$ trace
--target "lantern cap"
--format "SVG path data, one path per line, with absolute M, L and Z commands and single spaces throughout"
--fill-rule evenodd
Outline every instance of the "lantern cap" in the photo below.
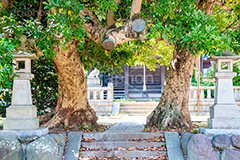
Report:
M 207 60 L 213 61 L 217 61 L 219 59 L 231 59 L 235 60 L 240 59 L 240 56 L 237 55 L 233 56 L 219 56 L 213 55 Z
M 37 59 L 39 58 L 35 55 L 37 54 L 30 53 L 23 51 L 16 51 L 18 52 L 14 52 L 10 54 L 15 58 L 28 58 L 33 59 Z
M 229 50 L 224 50 L 219 52 L 218 51 L 218 55 L 212 55 L 208 60 L 212 61 L 216 61 L 218 59 L 231 59 L 235 60 L 240 59 L 240 56 Z

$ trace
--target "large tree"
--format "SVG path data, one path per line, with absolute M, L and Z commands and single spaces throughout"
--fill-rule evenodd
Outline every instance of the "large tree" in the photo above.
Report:
M 87 97 L 87 87 L 82 64 L 86 69 L 96 67 L 102 70 L 114 70 L 119 66 L 123 66 L 131 54 L 123 49 L 111 52 L 106 51 L 115 48 L 125 42 L 140 39 L 144 40 L 146 33 L 145 22 L 134 15 L 140 12 L 141 5 L 137 5 L 139 1 L 134 1 L 129 18 L 117 28 L 113 22 L 113 17 L 109 16 L 108 20 L 104 21 L 106 16 L 114 13 L 117 9 L 119 1 L 99 1 L 95 0 L 91 1 L 71 0 L 73 1 L 53 0 L 36 2 L 26 1 L 10 1 L 2 0 L 1 19 L 2 41 L 15 44 L 15 49 L 25 49 L 35 53 L 39 56 L 44 56 L 51 59 L 56 71 L 58 80 L 58 100 L 55 109 L 48 113 L 40 117 L 40 120 L 45 122 L 42 126 L 55 127 L 63 124 L 66 126 L 78 125 L 82 124 L 88 126 L 97 126 L 97 117 L 95 112 L 89 105 Z M 19 39 L 20 35 L 26 35 L 28 39 L 27 45 L 21 43 Z M 8 57 L 2 54 L 3 58 L 8 59 Z M 109 25 L 105 26 L 107 21 Z
M 97 119 L 96 115 L 89 105 L 87 98 L 87 87 L 82 66 L 87 69 L 96 67 L 103 71 L 116 70 L 118 66 L 125 64 L 136 57 L 135 54 L 144 59 L 138 58 L 144 63 L 152 67 L 152 61 L 157 62 L 155 55 L 163 51 L 166 58 L 166 51 L 174 50 L 163 93 L 158 106 L 148 118 L 148 125 L 161 124 L 165 126 L 174 125 L 180 125 L 191 126 L 190 116 L 188 110 L 188 93 L 192 74 L 192 70 L 197 54 L 204 51 L 210 54 L 215 53 L 217 49 L 221 49 L 228 48 L 237 50 L 234 45 L 239 44 L 239 40 L 235 38 L 238 32 L 233 28 L 240 23 L 238 21 L 228 27 L 229 30 L 222 32 L 218 26 L 215 18 L 210 15 L 214 5 L 217 1 L 208 0 L 202 1 L 188 0 L 182 1 L 171 0 L 167 1 L 161 0 L 135 0 L 131 1 L 125 0 L 106 1 L 88 0 L 76 0 L 68 1 L 60 0 L 38 1 L 40 2 L 24 1 L 18 2 L 13 0 L 9 3 L 5 0 L 2 1 L 3 8 L 0 17 L 2 17 L 1 22 L 2 34 L 5 38 L 0 39 L 16 45 L 16 49 L 22 45 L 19 40 L 21 34 L 25 35 L 29 38 L 28 50 L 52 59 L 58 78 L 58 101 L 55 109 L 51 112 L 40 118 L 46 122 L 43 126 L 55 127 L 61 124 L 67 126 L 83 124 L 90 126 L 97 125 L 96 121 Z M 239 3 L 232 2 L 228 5 L 233 7 L 233 11 L 223 3 L 218 3 L 221 7 L 232 12 L 238 9 Z M 225 36 L 232 34 L 231 39 Z M 164 45 L 159 41 L 164 41 L 166 45 Z M 235 21 L 240 17 L 232 18 Z M 167 49 L 167 44 L 171 49 Z
M 189 94 L 189 90 L 193 72 L 193 68 L 196 61 L 196 57 L 200 54 L 206 55 L 217 54 L 226 49 L 239 53 L 239 43 L 240 45 L 239 36 L 239 9 L 240 5 L 239 0 L 224 1 L 212 0 L 200 0 L 178 1 L 172 0 L 166 1 L 158 1 L 154 8 L 157 12 L 156 17 L 159 19 L 156 24 L 152 29 L 155 31 L 160 31 L 162 37 L 168 39 L 168 42 L 174 46 L 174 50 L 172 60 L 165 81 L 166 84 L 159 103 L 152 113 L 148 116 L 147 125 L 160 125 L 164 127 L 178 126 L 191 127 L 192 125 L 188 108 Z

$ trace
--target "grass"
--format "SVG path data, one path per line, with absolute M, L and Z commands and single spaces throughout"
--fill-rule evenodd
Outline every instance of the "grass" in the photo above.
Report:
M 199 128 L 208 128 L 208 124 L 203 122 L 199 123 L 196 123 L 195 121 L 194 125 L 195 125 Z
M 6 118 L 2 118 L 0 115 L 0 127 L 3 127 L 3 120 Z

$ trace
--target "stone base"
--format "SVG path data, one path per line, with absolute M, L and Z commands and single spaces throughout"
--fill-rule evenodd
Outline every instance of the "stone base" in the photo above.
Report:
M 240 129 L 215 129 L 205 128 L 201 128 L 200 127 L 199 132 L 206 135 L 220 135 L 224 134 L 229 135 L 240 135 Z
M 31 130 L 1 130 L 0 133 L 0 138 L 1 136 L 5 137 L 7 136 L 16 137 L 31 137 L 35 136 L 40 137 L 47 135 L 49 132 L 48 128 L 37 128 L 39 129 Z
M 228 118 L 239 117 L 240 119 L 240 107 L 235 104 L 216 104 L 210 107 L 210 118 Z
M 101 85 L 100 86 L 101 83 L 99 78 L 87 78 L 87 86 L 92 87 L 100 87 Z
M 209 118 L 208 121 L 208 127 L 212 129 L 240 129 L 240 118 L 228 118 L 225 117 L 221 118 Z
M 8 119 L 4 120 L 3 127 L 4 130 L 34 130 L 39 128 L 39 120 L 38 118 L 26 119 L 10 119 L 6 118 Z
M 27 106 L 23 106 L 23 105 L 21 106 L 10 106 L 10 107 L 6 109 L 6 117 L 10 119 L 19 119 L 32 118 L 36 118 L 37 116 L 37 109 L 36 107 L 31 105 Z

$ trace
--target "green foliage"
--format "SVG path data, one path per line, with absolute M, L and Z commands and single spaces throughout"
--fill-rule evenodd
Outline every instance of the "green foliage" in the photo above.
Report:
M 10 53 L 14 50 L 15 46 L 11 44 L 11 42 L 6 40 L 6 39 L 1 37 L 0 40 L 0 60 L 1 58 L 0 65 L 0 90 L 2 89 L 11 88 L 12 84 L 13 70 L 12 58 L 13 59 L 12 55 Z
M 160 63 L 158 64 L 169 66 L 173 52 L 173 46 L 166 46 L 165 42 L 161 41 L 159 41 L 155 40 L 157 39 L 151 38 L 144 41 L 135 41 L 129 42 L 123 45 L 125 48 L 129 48 L 134 54 L 134 55 L 128 63 L 128 65 L 134 66 L 135 65 L 145 65 L 151 70 L 155 70 L 156 64 L 156 63 Z
M 37 108 L 38 110 L 38 114 L 43 114 L 54 108 L 56 105 L 58 93 L 58 87 L 57 76 L 55 72 L 54 68 L 50 60 L 44 57 L 40 57 L 39 59 L 33 61 L 32 70 L 33 75 L 34 73 L 34 77 L 31 81 L 31 89 L 32 93 L 33 103 Z M 10 88 L 2 90 L 0 90 L 0 115 L 5 116 L 6 112 L 6 108 L 10 106 L 11 104 L 11 97 L 12 95 L 11 90 L 12 84 L 10 84 Z M 12 83 L 12 78 L 11 81 Z
M 8 91 L 11 90 L 13 80 L 12 82 L 12 80 L 15 75 L 13 73 L 13 67 L 12 60 L 13 58 L 11 54 L 10 53 L 14 50 L 15 46 L 11 44 L 11 42 L 6 39 L 1 37 L 0 40 L 0 80 L 0 114 L 4 116 L 5 116 L 6 113 L 5 108 L 9 106 L 10 105 L 11 97 L 11 92 Z
M 205 79 L 203 79 L 203 76 L 201 72 L 200 73 L 200 86 L 214 86 L 214 83 L 211 81 L 209 81 Z M 197 86 L 197 77 L 196 72 L 197 74 L 197 70 L 198 69 L 194 68 L 193 73 L 191 84 L 193 86 Z M 212 79 L 212 71 L 211 70 L 208 74 L 208 76 L 209 74 L 208 79 Z
M 141 13 L 139 14 L 147 23 L 147 28 L 149 32 L 145 41 L 133 41 L 122 44 L 111 51 L 105 51 L 102 46 L 98 45 L 89 39 L 82 25 L 85 20 L 88 21 L 88 17 L 82 19 L 78 13 L 85 7 L 92 10 L 102 25 L 106 25 L 106 14 L 111 8 L 115 12 L 114 19 L 116 21 L 129 18 L 132 2 L 128 0 L 121 0 L 121 4 L 115 4 L 114 0 L 71 0 L 49 0 L 44 2 L 44 8 L 41 22 L 38 22 L 36 12 L 39 8 L 39 1 L 25 0 L 23 1 L 13 1 L 13 5 L 5 11 L 0 11 L 0 28 L 1 26 L 0 35 L 10 38 L 0 38 L 0 90 L 3 88 L 11 88 L 12 84 L 12 66 L 11 62 L 12 58 L 9 53 L 21 46 L 19 38 L 22 34 L 26 35 L 29 40 L 35 39 L 35 43 L 28 46 L 30 47 L 37 46 L 44 55 L 44 58 L 34 61 L 33 70 L 36 78 L 32 80 L 34 103 L 41 110 L 45 110 L 48 105 L 51 109 L 55 104 L 57 95 L 57 84 L 56 75 L 50 60 L 56 55 L 53 45 L 66 49 L 73 43 L 78 44 L 77 49 L 79 53 L 81 61 L 85 69 L 89 70 L 96 67 L 103 72 L 120 72 L 123 65 L 147 65 L 150 70 L 154 70 L 156 62 L 167 66 L 171 60 L 174 49 L 187 49 L 194 54 L 217 54 L 217 51 L 229 48 L 236 53 L 240 54 L 240 34 L 239 30 L 234 30 L 226 29 L 230 24 L 234 23 L 233 27 L 239 25 L 240 9 L 240 4 L 238 0 L 236 4 L 233 0 L 226 1 L 228 6 L 235 11 L 230 13 L 224 11 L 215 4 L 213 14 L 210 16 L 205 15 L 203 11 L 197 9 L 195 5 L 196 0 L 186 0 L 182 1 L 172 0 L 161 0 L 143 1 Z M 173 46 L 168 46 L 162 41 L 158 41 L 162 38 L 167 39 Z M 124 26 L 124 21 L 115 23 L 119 27 Z M 49 12 L 50 8 L 55 8 L 56 13 Z M 34 53 L 36 52 L 35 48 L 28 48 Z M 240 82 L 236 77 L 235 83 Z M 8 101 L 5 105 L 10 105 Z M 4 93 L 1 93 L 1 99 Z
M 48 59 L 44 57 L 40 57 L 39 59 L 33 61 L 32 73 L 34 74 L 34 78 L 31 81 L 32 93 L 33 99 L 33 103 L 37 108 L 39 113 L 43 114 L 46 111 L 48 111 L 56 106 L 58 91 L 58 87 L 57 76 L 56 74 L 53 66 L 51 60 Z
M 130 62 L 134 55 L 134 52 L 127 47 L 120 47 L 122 46 L 117 47 L 112 51 L 107 51 L 103 49 L 103 47 L 98 45 L 92 41 L 89 41 L 85 50 L 81 50 L 79 51 L 80 53 L 79 55 L 84 68 L 86 70 L 90 71 L 90 69 L 97 67 L 100 71 L 105 72 L 121 72 L 122 70 L 120 67 L 124 66 L 127 62 Z
M 195 3 L 197 2 L 194 0 L 187 0 L 183 1 L 171 0 L 167 1 L 161 0 L 151 4 L 153 10 L 152 14 L 153 18 L 156 22 L 152 27 L 150 32 L 149 37 L 161 37 L 168 40 L 176 47 L 180 50 L 187 49 L 194 54 L 198 54 L 200 52 L 207 55 L 216 54 L 218 50 L 222 50 L 230 47 L 231 43 L 231 37 L 227 36 L 229 35 L 221 32 L 218 26 L 216 26 L 217 21 L 212 17 L 204 14 L 204 12 L 196 8 Z
M 233 78 L 233 85 L 236 86 L 240 86 L 240 67 L 239 69 L 240 65 L 240 60 L 239 60 L 235 62 L 233 66 L 233 71 L 237 73 L 237 76 Z
M 208 72 L 207 74 L 207 78 L 204 79 L 201 72 L 200 76 L 200 86 L 213 86 L 215 85 L 215 81 L 214 80 L 213 75 L 216 71 L 216 67 L 214 65 L 214 68 L 210 67 Z M 237 75 L 233 78 L 233 85 L 236 86 L 240 86 L 240 70 L 239 68 L 240 64 L 240 60 L 236 60 L 238 61 L 234 62 L 233 67 L 233 73 L 234 71 Z M 193 75 L 191 83 L 192 86 L 197 86 L 197 79 L 196 72 L 197 72 L 196 68 L 194 68 Z
M 95 15 L 97 15 L 97 17 L 99 21 L 104 21 L 105 23 L 107 19 L 106 18 L 106 13 L 112 9 L 112 12 L 116 12 L 118 8 L 118 4 L 116 4 L 114 0 L 107 0 L 109 1 L 104 0 L 98 1 L 100 0 L 83 0 L 82 3 L 86 4 L 86 7 L 91 10 L 93 10 Z

